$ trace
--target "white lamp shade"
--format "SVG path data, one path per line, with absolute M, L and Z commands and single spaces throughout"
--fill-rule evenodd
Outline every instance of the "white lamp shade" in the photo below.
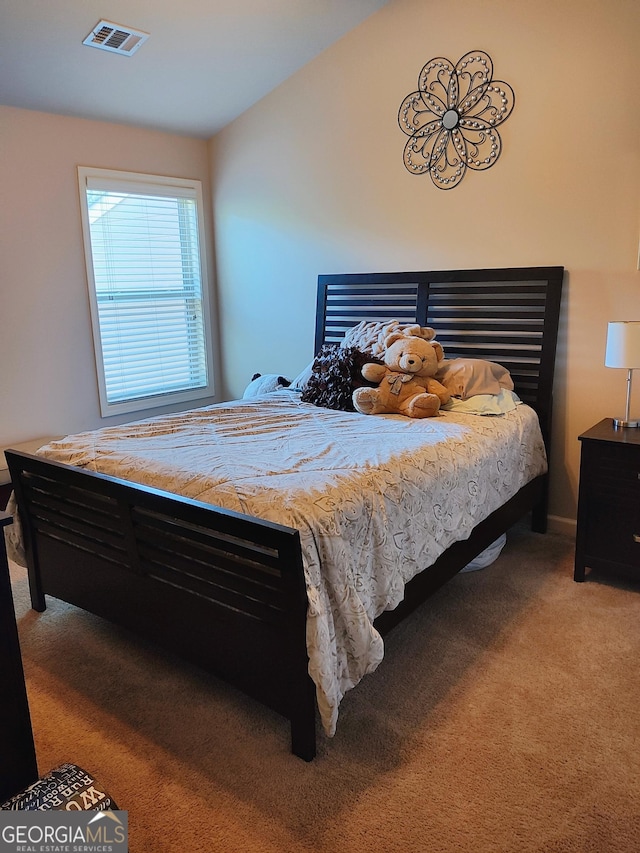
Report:
M 608 323 L 607 340 L 605 358 L 605 366 L 617 368 L 640 368 L 640 321 L 617 321 Z

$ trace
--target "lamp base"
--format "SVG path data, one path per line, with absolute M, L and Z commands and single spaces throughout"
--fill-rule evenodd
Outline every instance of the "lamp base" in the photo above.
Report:
M 640 427 L 640 420 L 629 420 L 625 418 L 613 418 L 613 424 L 614 428 L 636 428 Z

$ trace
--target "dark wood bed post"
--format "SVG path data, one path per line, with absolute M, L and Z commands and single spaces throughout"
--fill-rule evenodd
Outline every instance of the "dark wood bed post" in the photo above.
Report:
M 546 474 L 543 490 L 543 495 L 536 505 L 532 508 L 531 515 L 531 528 L 533 532 L 539 533 L 543 534 L 547 532 L 548 522 L 548 493 L 549 489 L 548 480 L 548 474 Z
M 22 540 L 27 566 L 30 597 L 32 609 L 38 612 L 44 612 L 46 608 L 46 600 L 37 557 L 37 545 L 36 538 L 32 535 L 28 524 L 22 526 Z M 18 506 L 24 506 L 25 497 L 23 491 L 21 478 L 11 479 L 16 500 Z
M 531 527 L 534 532 L 543 533 L 547 532 L 549 493 L 549 480 L 551 464 L 552 425 L 553 405 L 553 388 L 562 295 L 562 288 L 564 276 L 564 267 L 549 267 L 539 272 L 547 276 L 542 344 L 540 357 L 539 384 L 542 391 L 534 407 L 538 415 L 547 456 L 548 472 L 544 479 L 542 496 L 532 509 Z
M 308 600 L 299 534 L 297 530 L 293 537 L 281 546 L 281 558 L 290 569 L 284 579 L 289 602 L 290 615 L 285 630 L 287 635 L 285 640 L 291 672 L 287 679 L 290 687 L 289 709 L 287 715 L 290 721 L 292 753 L 306 761 L 312 761 L 316 754 L 316 687 L 308 671 L 309 661 L 306 642 Z
M 316 697 L 315 686 L 307 671 L 305 678 L 295 692 L 293 699 L 290 719 L 291 731 L 291 750 L 293 754 L 308 762 L 313 760 L 316 755 L 316 724 L 315 720 L 316 706 Z

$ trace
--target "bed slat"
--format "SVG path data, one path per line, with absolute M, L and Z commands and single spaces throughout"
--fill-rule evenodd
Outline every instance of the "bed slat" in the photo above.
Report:
M 517 394 L 538 413 L 545 442 L 548 448 L 551 431 L 552 388 L 563 267 L 474 271 L 454 271 L 428 273 L 425 323 L 436 329 L 438 340 L 442 343 L 446 358 L 479 358 L 500 363 L 510 371 Z
M 189 593 L 206 597 L 215 604 L 231 608 L 248 616 L 276 623 L 286 605 L 286 598 L 283 594 L 281 574 L 273 569 L 261 571 L 249 543 L 244 543 L 244 556 L 237 553 L 225 553 L 217 536 L 208 538 L 213 541 L 209 547 L 196 544 L 182 537 L 165 536 L 152 542 L 140 527 L 135 527 L 141 566 L 146 574 L 160 582 L 168 583 Z
M 364 320 L 371 322 L 386 322 L 395 319 L 408 323 L 416 322 L 419 283 L 414 275 L 392 274 L 388 276 L 319 276 L 319 283 L 315 352 L 319 351 L 323 344 L 340 343 L 347 330 Z
M 25 497 L 29 502 L 31 523 L 39 535 L 67 544 L 71 547 L 91 553 L 100 553 L 104 559 L 119 565 L 127 562 L 126 540 L 117 525 L 121 520 L 117 504 L 94 495 L 84 489 L 70 488 L 49 478 L 34 474 L 24 478 L 23 488 Z

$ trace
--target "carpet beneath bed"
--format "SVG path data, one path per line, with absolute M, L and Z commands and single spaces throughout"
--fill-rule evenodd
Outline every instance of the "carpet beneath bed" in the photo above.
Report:
M 45 614 L 29 611 L 26 572 L 12 565 L 13 587 L 40 772 L 69 760 L 99 777 L 128 815 L 131 849 L 142 852 L 294 853 L 299 850 L 327 853 L 424 851 L 428 853 L 534 853 L 636 852 L 640 847 L 640 685 L 639 588 L 609 580 L 573 583 L 573 541 L 560 536 L 533 534 L 520 525 L 512 530 L 499 560 L 484 571 L 459 575 L 387 637 L 385 661 L 343 700 L 336 738 L 319 740 L 319 757 L 309 765 L 289 754 L 289 729 L 285 720 L 196 669 L 166 658 L 120 629 L 51 598 Z

